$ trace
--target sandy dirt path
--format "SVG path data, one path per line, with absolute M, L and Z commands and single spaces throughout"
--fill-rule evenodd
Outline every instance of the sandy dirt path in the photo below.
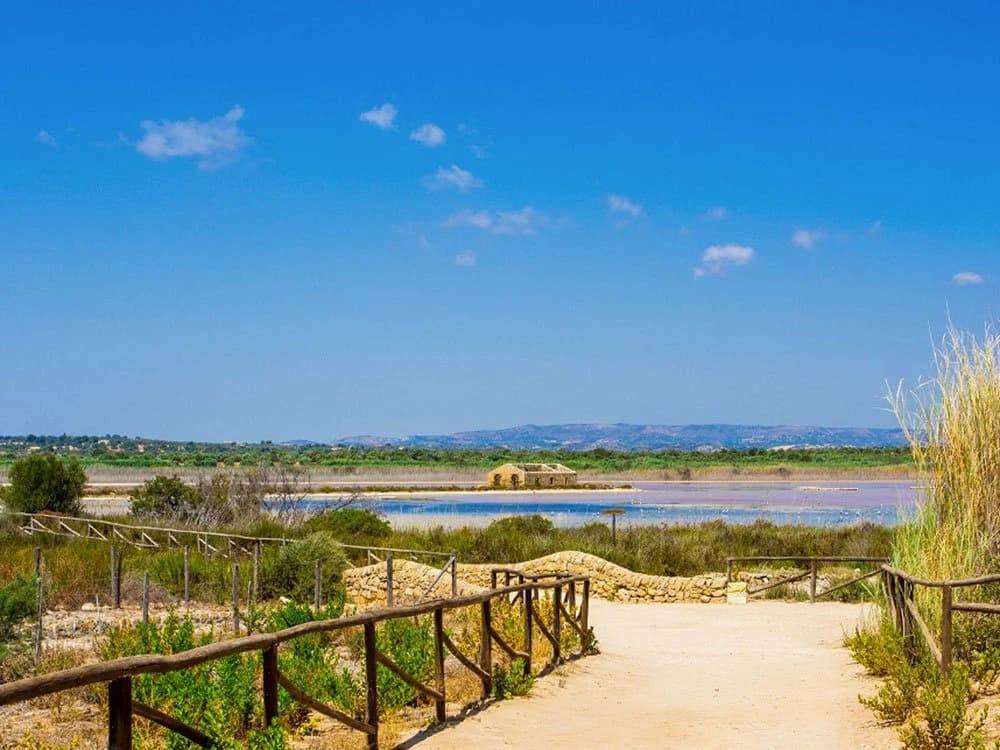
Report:
M 415 738 L 407 746 L 428 750 L 457 750 L 467 748 L 672 748 L 772 750 L 776 748 L 856 750 L 898 748 L 895 730 L 876 726 L 870 713 L 857 702 L 858 693 L 871 693 L 876 686 L 851 659 L 842 645 L 844 632 L 866 615 L 862 606 L 833 603 L 812 604 L 756 601 L 746 605 L 628 605 L 594 600 L 591 617 L 603 653 L 566 666 L 536 683 L 531 697 L 505 701 L 428 736 Z

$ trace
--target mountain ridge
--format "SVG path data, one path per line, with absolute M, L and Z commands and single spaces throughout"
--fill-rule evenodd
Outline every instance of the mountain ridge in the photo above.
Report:
M 557 449 L 562 450 L 592 450 L 602 448 L 610 450 L 697 450 L 844 447 L 870 448 L 879 447 L 902 447 L 908 444 L 901 429 L 895 428 L 830 427 L 801 425 L 743 425 L 721 424 L 657 425 L 617 423 L 573 423 L 549 425 L 526 424 L 501 429 L 465 431 L 441 435 L 413 435 L 402 437 L 355 435 L 334 440 L 331 444 L 354 447 L 410 447 L 468 449 L 503 448 L 525 450 Z

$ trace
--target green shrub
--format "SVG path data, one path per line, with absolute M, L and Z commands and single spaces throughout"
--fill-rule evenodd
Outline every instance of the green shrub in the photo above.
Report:
M 376 632 L 376 644 L 379 651 L 385 654 L 405 672 L 424 683 L 430 682 L 434 675 L 434 644 L 430 616 L 414 620 L 400 619 L 386 621 Z M 380 709 L 392 710 L 414 703 L 420 694 L 383 666 L 378 665 L 378 701 Z
M 80 507 L 79 502 L 86 479 L 83 469 L 76 459 L 61 460 L 52 454 L 36 454 L 14 462 L 8 472 L 10 484 L 4 495 L 4 502 L 11 510 L 31 513 L 43 511 L 71 514 L 79 513 Z
M 510 696 L 523 696 L 528 694 L 533 686 L 534 678 L 530 673 L 526 674 L 524 660 L 519 658 L 513 660 L 508 667 L 496 663 L 493 668 L 493 695 L 498 700 L 502 700 Z
M 258 685 L 261 669 L 260 654 L 251 653 L 226 657 L 187 669 L 156 675 L 141 675 L 133 678 L 133 693 L 137 700 L 170 713 L 174 717 L 199 729 L 215 739 L 221 748 L 253 747 L 284 747 L 275 732 L 264 732 Z M 211 643 L 211 633 L 196 635 L 191 617 L 180 618 L 171 612 L 162 625 L 154 623 L 112 628 L 100 652 L 103 659 L 151 653 L 166 654 L 176 653 Z M 143 723 L 135 727 L 138 747 L 161 747 L 164 732 Z M 172 750 L 190 747 L 185 739 L 171 733 L 165 737 L 166 746 Z
M 922 687 L 928 677 L 928 667 L 923 663 L 912 664 L 904 657 L 893 661 L 887 665 L 889 670 L 875 695 L 869 698 L 859 697 L 860 702 L 871 710 L 882 723 L 890 725 L 899 725 L 908 720 L 919 707 L 922 696 Z
M 35 576 L 20 575 L 9 583 L 0 587 L 0 641 L 11 640 L 15 627 L 25 619 L 35 614 L 37 607 L 37 585 Z
M 341 576 L 348 563 L 343 549 L 331 533 L 327 531 L 319 531 L 281 547 L 276 555 L 266 556 L 262 562 L 261 595 L 264 599 L 284 596 L 300 602 L 309 602 L 313 600 L 315 560 L 320 562 L 322 594 L 325 600 L 342 596 Z
M 365 509 L 349 507 L 320 513 L 308 519 L 304 524 L 304 529 L 308 532 L 327 531 L 344 543 L 360 545 L 374 545 L 383 541 L 392 533 L 391 524 L 376 513 Z
M 141 489 L 135 492 L 132 497 L 131 508 L 132 515 L 164 519 L 184 519 L 190 515 L 199 498 L 199 494 L 195 488 L 187 485 L 179 476 L 158 475 L 146 481 Z
M 857 626 L 853 635 L 845 638 L 845 646 L 851 651 L 852 657 L 874 676 L 883 677 L 889 674 L 898 662 L 906 658 L 903 646 L 903 639 L 887 616 L 882 616 L 876 625 L 868 624 Z
M 940 672 L 934 671 L 922 691 L 919 709 L 900 730 L 900 739 L 905 750 L 982 750 L 986 747 L 982 731 L 986 720 L 986 708 L 970 715 L 969 702 L 972 696 L 968 671 L 960 665 L 955 665 L 948 677 L 942 676 Z

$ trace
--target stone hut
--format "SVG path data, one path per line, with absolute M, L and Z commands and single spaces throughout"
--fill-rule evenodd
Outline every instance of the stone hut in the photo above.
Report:
M 561 464 L 529 463 L 507 463 L 496 468 L 488 474 L 488 485 L 492 487 L 516 489 L 522 487 L 526 488 L 543 487 L 561 487 L 574 486 L 577 481 L 577 472 Z

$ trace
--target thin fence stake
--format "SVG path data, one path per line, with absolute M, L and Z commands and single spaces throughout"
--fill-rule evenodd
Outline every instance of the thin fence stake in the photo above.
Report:
M 314 561 L 314 610 L 319 611 L 322 605 L 322 588 L 321 567 L 321 563 L 319 559 Z
M 43 615 L 44 611 L 43 592 L 43 585 L 41 575 L 36 575 L 37 620 L 36 625 L 34 649 L 34 656 L 36 667 L 40 661 L 43 635 Z
M 190 604 L 190 550 L 189 546 L 185 546 L 183 550 L 184 582 L 184 602 L 185 608 L 189 608 Z
M 112 608 L 119 609 L 121 605 L 120 588 L 120 556 L 116 545 L 111 545 L 110 551 L 111 557 L 111 588 Z
M 257 539 L 253 551 L 253 568 L 252 591 L 252 599 L 255 604 L 259 600 L 260 588 L 259 586 L 260 582 L 260 564 L 261 542 Z
M 144 625 L 148 625 L 149 621 L 149 572 L 145 570 L 143 577 L 142 606 L 142 621 Z
M 456 598 L 458 595 L 457 572 L 457 552 L 452 551 L 450 562 L 451 568 L 451 594 L 452 598 Z
M 386 555 L 386 571 L 387 575 L 386 592 L 386 604 L 388 608 L 394 606 L 393 583 L 393 555 L 391 552 Z
M 239 567 L 238 563 L 233 563 L 233 589 L 232 593 L 233 599 L 233 626 L 234 634 L 238 635 L 240 627 L 239 606 Z
M 41 570 L 41 547 L 37 546 L 34 549 L 34 573 L 36 577 L 40 576 Z

